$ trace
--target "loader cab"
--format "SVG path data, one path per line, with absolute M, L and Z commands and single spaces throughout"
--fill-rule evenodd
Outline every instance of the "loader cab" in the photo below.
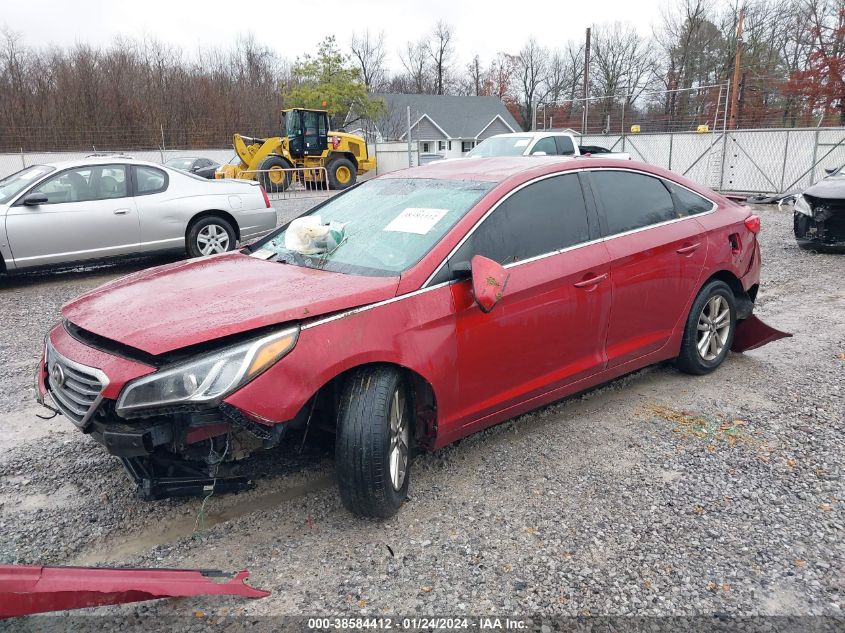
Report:
M 318 110 L 292 109 L 282 111 L 284 134 L 287 138 L 289 151 L 293 158 L 303 158 L 313 156 L 320 156 L 328 149 L 328 115 L 326 111 Z

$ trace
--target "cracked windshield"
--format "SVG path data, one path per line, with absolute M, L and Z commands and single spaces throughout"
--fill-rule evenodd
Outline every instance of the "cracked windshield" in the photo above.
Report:
M 354 274 L 388 276 L 399 274 L 421 259 L 463 215 L 493 187 L 495 183 L 425 179 L 397 179 L 372 180 L 330 200 L 307 215 L 296 219 L 259 245 L 252 255 L 285 263 Z

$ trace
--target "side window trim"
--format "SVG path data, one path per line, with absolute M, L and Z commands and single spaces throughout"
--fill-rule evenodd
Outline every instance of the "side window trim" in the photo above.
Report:
M 500 199 L 485 212 L 449 252 L 419 288 L 423 289 L 435 285 L 452 282 L 440 281 L 432 283 L 440 274 L 444 268 L 448 268 L 448 263 L 465 243 L 496 209 L 512 196 L 523 189 L 531 185 L 553 177 L 573 174 L 578 176 L 585 170 L 579 169 L 546 174 L 525 182 L 513 189 Z M 592 230 L 590 229 L 590 240 L 514 262 L 510 262 L 502 266 L 508 268 L 531 262 L 602 241 L 604 237 L 598 236 L 592 240 Z M 588 213 L 588 227 L 592 226 L 590 222 L 590 208 L 586 194 L 584 198 Z M 582 184 L 582 196 L 584 191 Z
M 684 216 L 614 234 L 609 234 L 606 217 L 602 203 L 598 196 L 593 194 L 598 208 L 602 238 L 602 240 L 609 240 L 673 223 L 698 217 L 712 213 L 718 208 L 718 204 L 708 198 L 704 198 L 713 204 L 709 211 L 698 214 Z M 677 208 L 675 197 L 672 193 L 671 188 L 666 185 L 666 179 L 657 175 L 631 168 L 619 167 L 596 167 L 582 170 L 582 172 L 590 184 L 591 191 L 595 192 L 595 185 L 591 177 L 591 172 L 606 171 L 616 171 L 629 172 L 659 180 L 671 197 L 676 210 Z M 676 185 L 688 190 L 697 195 L 702 196 L 679 183 L 672 181 Z

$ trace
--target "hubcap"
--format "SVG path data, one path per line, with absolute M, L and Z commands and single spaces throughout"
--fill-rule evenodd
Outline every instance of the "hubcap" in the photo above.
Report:
M 391 402 L 389 417 L 390 423 L 389 456 L 389 466 L 391 482 L 395 490 L 400 490 L 405 480 L 408 465 L 409 451 L 409 429 L 405 413 L 405 399 L 403 391 L 400 386 L 394 393 Z
M 215 224 L 211 224 L 202 228 L 197 235 L 197 245 L 202 255 L 211 255 L 226 252 L 229 247 L 229 235 L 223 227 Z
M 726 300 L 720 295 L 715 295 L 706 303 L 699 317 L 697 328 L 697 348 L 700 356 L 707 361 L 712 361 L 720 355 L 726 346 L 731 326 L 730 309 Z
M 277 167 L 272 167 L 268 174 L 269 180 L 274 184 L 279 184 L 283 181 L 285 176 L 285 172 L 281 168 Z
M 345 184 L 349 182 L 351 178 L 351 173 L 348 167 L 344 166 L 340 166 L 336 172 L 336 177 L 339 182 Z

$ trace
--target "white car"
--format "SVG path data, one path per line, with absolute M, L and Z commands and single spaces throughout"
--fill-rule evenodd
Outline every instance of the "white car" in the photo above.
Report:
M 495 135 L 484 140 L 468 153 L 466 157 L 527 156 L 555 155 L 571 157 L 588 156 L 596 155 L 602 158 L 615 158 L 625 160 L 631 160 L 630 154 L 622 152 L 613 152 L 597 146 L 580 146 L 573 135 L 567 132 L 526 132 L 522 133 L 511 133 Z
M 209 255 L 228 251 L 269 231 L 276 226 L 276 213 L 262 187 L 252 180 L 209 180 L 176 169 L 123 156 L 92 156 L 85 159 L 32 166 L 0 180 L 0 273 L 17 271 L 36 267 L 106 259 L 117 256 L 185 249 L 190 256 Z

